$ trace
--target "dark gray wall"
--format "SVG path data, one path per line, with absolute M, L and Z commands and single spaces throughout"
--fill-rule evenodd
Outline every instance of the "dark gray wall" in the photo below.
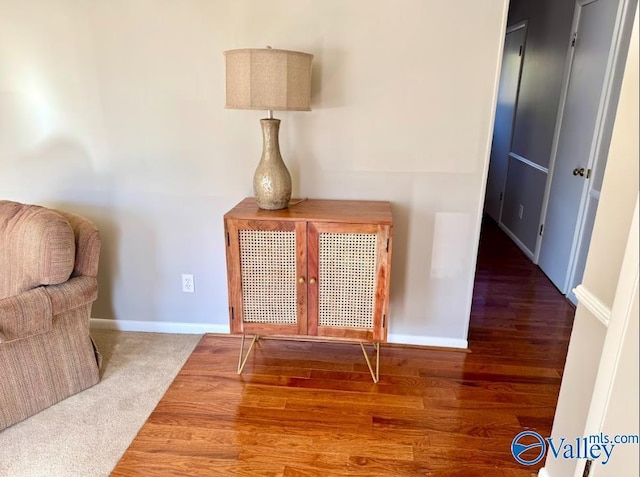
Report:
M 548 167 L 562 86 L 568 45 L 571 35 L 571 28 L 575 6 L 575 0 L 513 0 L 510 5 L 508 20 L 509 25 L 528 19 L 527 41 L 521 79 L 518 107 L 514 128 L 512 151 L 543 167 Z
M 513 131 L 512 152 L 546 170 L 549 164 L 564 73 L 567 50 L 571 36 L 571 28 L 575 6 L 575 0 L 512 0 L 509 11 L 508 26 L 527 20 L 527 35 L 518 102 Z M 540 223 L 540 216 L 547 177 L 547 173 L 510 157 L 508 178 L 504 196 L 502 222 L 533 255 Z M 522 220 L 518 217 L 518 211 L 520 204 L 523 208 Z
M 529 251 L 534 252 L 539 231 L 539 219 L 542 207 L 542 196 L 546 182 L 547 174 L 522 162 L 510 158 L 505 193 L 505 198 L 508 198 L 503 207 L 502 216 L 502 221 L 520 241 Z M 523 209 L 522 220 L 519 216 L 519 208 L 522 203 Z

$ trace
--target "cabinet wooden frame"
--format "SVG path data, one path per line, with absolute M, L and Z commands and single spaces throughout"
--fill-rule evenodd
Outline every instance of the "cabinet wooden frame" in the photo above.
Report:
M 246 199 L 224 216 L 228 282 L 230 327 L 232 334 L 245 334 L 355 341 L 377 343 L 386 342 L 388 325 L 387 312 L 389 301 L 390 272 L 393 228 L 390 204 L 386 202 L 364 201 L 307 200 L 280 211 L 269 211 L 258 209 L 252 199 Z M 320 256 L 319 243 L 321 234 L 366 234 L 375 235 L 375 284 L 372 327 L 363 328 L 340 326 L 321 326 L 318 319 Z M 295 232 L 296 323 L 266 323 L 246 322 L 244 314 L 240 234 L 244 230 L 253 231 Z

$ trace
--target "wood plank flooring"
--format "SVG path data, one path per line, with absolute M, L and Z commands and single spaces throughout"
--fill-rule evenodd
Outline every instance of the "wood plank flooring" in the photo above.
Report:
M 530 477 L 541 465 L 526 467 L 515 462 L 509 450 L 513 437 L 524 429 L 532 429 L 547 437 L 550 433 L 574 311 L 537 267 L 530 263 L 491 221 L 483 226 L 473 303 L 468 352 L 382 345 L 380 383 L 373 384 L 358 344 L 260 340 L 241 377 L 235 374 L 240 338 L 206 334 L 115 469 L 112 476 L 355 476 Z

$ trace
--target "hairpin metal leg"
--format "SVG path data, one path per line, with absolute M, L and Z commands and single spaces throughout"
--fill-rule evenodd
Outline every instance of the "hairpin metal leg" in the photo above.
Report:
M 256 341 L 259 339 L 259 335 L 254 335 L 254 336 L 247 352 L 243 359 L 244 344 L 245 340 L 245 336 L 243 333 L 241 344 L 239 358 L 238 363 L 237 374 L 241 374 L 243 369 Z
M 376 368 L 374 373 L 374 371 L 369 358 L 365 349 L 363 342 L 359 342 L 362 350 L 373 380 L 376 384 L 379 380 L 379 351 L 380 343 L 373 343 L 374 348 L 376 352 Z

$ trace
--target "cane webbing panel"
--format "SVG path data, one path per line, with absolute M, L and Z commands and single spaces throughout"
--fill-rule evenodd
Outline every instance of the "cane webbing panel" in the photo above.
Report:
M 376 235 L 357 233 L 319 233 L 319 291 L 318 322 L 320 326 L 327 326 L 357 328 L 372 328 L 373 324 L 376 281 Z
M 297 323 L 296 268 L 296 246 L 295 231 L 271 231 L 239 230 L 243 308 L 243 321 L 254 323 L 268 323 L 291 324 Z

